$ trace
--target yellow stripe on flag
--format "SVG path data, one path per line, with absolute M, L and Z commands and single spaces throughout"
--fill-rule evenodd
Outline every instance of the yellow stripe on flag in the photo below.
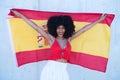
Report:
M 71 44 L 72 44 L 72 51 L 77 52 L 82 52 L 88 54 L 99 56 L 106 57 L 107 59 L 109 51 L 109 47 L 110 39 L 109 40 L 110 34 L 110 27 L 105 27 L 108 25 L 104 24 L 98 23 L 100 24 L 98 24 L 86 32 L 81 35 L 77 38 L 73 40 Z M 10 21 L 12 28 L 11 26 L 12 31 L 12 35 L 15 37 L 13 37 L 15 49 L 16 52 L 30 50 L 34 50 L 39 49 L 48 48 L 49 46 L 44 45 L 44 40 L 42 40 L 42 46 L 44 47 L 40 48 L 39 47 L 40 44 L 38 42 L 38 38 L 37 40 L 38 33 L 32 28 L 21 19 L 15 18 L 11 18 Z M 75 22 L 76 27 L 76 31 L 83 27 L 85 25 L 90 23 L 84 22 Z M 35 23 L 41 26 L 42 26 L 43 23 L 46 23 L 46 20 L 34 20 Z M 106 46 L 108 47 L 103 47 Z

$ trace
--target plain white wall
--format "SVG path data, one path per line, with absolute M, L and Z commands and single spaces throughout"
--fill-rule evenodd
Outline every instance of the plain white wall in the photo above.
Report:
M 12 50 L 13 49 L 12 47 L 10 34 L 8 24 L 7 26 L 7 21 L 9 9 L 14 8 L 19 8 L 30 9 L 48 11 L 67 12 L 91 12 L 110 13 L 115 14 L 115 18 L 111 26 L 111 32 L 112 30 L 111 38 L 111 42 L 109 59 L 107 67 L 107 72 L 105 73 L 100 72 L 88 69 L 83 67 L 72 65 L 68 65 L 67 69 L 69 73 L 70 79 L 71 80 L 118 80 L 120 79 L 119 74 L 120 76 L 120 65 L 119 60 L 120 56 L 119 52 L 120 52 L 120 29 L 120 8 L 119 10 L 120 5 L 120 1 L 118 0 L 13 0 L 0 0 L 0 42 L 0 80 L 39 80 L 40 73 L 42 69 L 46 63 L 45 61 L 36 63 L 32 63 L 24 65 L 20 67 L 17 67 L 15 54 L 14 53 Z

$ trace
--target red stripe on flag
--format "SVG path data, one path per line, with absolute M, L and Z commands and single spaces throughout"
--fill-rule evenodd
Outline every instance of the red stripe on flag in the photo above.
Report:
M 91 55 L 83 53 L 77 52 L 79 53 L 75 52 L 72 52 L 71 54 L 70 63 L 80 65 L 84 67 L 90 68 L 91 69 L 100 71 L 105 72 L 106 71 L 106 67 L 108 60 L 108 59 L 103 57 Z
M 69 63 L 83 66 L 91 69 L 100 71 L 105 72 L 108 59 L 103 57 L 90 55 L 89 54 L 74 52 L 72 52 L 70 56 L 72 57 L 70 57 L 70 61 Z M 17 52 L 16 55 L 17 56 L 18 66 L 20 66 L 24 64 L 35 62 L 45 60 L 50 60 L 50 56 L 51 54 L 49 53 L 49 49 L 41 49 L 39 50 L 27 51 Z
M 26 16 L 27 17 L 31 19 L 40 20 L 47 20 L 50 16 L 61 15 L 70 15 L 74 21 L 88 22 L 92 22 L 96 20 L 100 17 L 102 13 L 74 13 L 70 12 L 72 13 L 68 12 L 70 13 L 66 12 L 54 12 L 40 11 L 31 10 L 21 9 L 14 9 L 12 10 L 16 10 L 20 12 Z M 103 23 L 106 24 L 110 26 L 111 23 L 114 17 L 114 15 L 112 14 L 107 14 L 107 15 L 106 19 L 99 23 Z M 11 12 L 8 14 L 11 15 L 15 17 L 18 17 L 15 15 Z
M 50 52 L 49 49 L 41 49 L 39 50 L 25 51 L 17 52 L 16 54 L 18 65 L 18 66 L 22 66 L 21 65 L 33 62 L 35 62 L 44 60 L 48 60 L 50 56 Z

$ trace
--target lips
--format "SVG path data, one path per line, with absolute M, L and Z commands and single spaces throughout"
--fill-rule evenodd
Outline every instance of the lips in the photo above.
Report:
M 63 33 L 61 32 L 57 33 L 60 35 L 63 35 Z

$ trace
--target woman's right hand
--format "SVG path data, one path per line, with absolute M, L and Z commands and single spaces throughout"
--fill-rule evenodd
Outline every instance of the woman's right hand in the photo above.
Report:
M 22 15 L 22 14 L 15 10 L 11 10 L 12 13 L 19 17 L 23 16 Z

